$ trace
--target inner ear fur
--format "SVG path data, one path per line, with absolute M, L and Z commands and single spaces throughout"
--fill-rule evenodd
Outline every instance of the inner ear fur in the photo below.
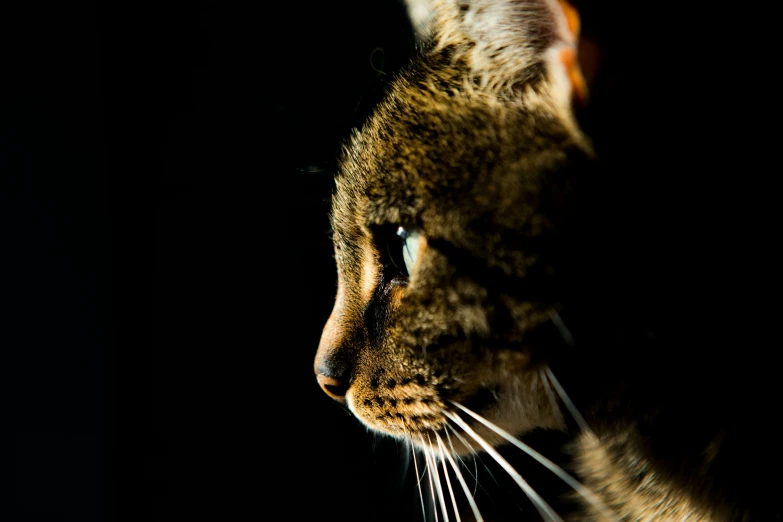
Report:
M 501 91 L 524 83 L 533 78 L 544 64 L 559 100 L 581 103 L 587 99 L 587 86 L 579 64 L 577 44 L 579 40 L 580 20 L 576 7 L 564 0 L 406 0 L 414 24 L 419 34 L 432 36 L 436 50 L 448 47 L 462 50 L 460 57 L 465 59 L 469 65 L 473 76 L 483 88 Z

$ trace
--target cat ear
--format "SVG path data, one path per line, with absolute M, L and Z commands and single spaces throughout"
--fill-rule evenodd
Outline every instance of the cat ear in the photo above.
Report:
M 573 100 L 579 103 L 585 103 L 588 95 L 587 84 L 581 69 L 578 57 L 578 49 L 580 26 L 580 18 L 576 9 L 565 0 L 556 0 L 553 4 L 554 14 L 557 20 L 557 26 L 558 42 L 549 50 L 552 54 L 550 68 L 560 70 L 554 73 L 565 75 Z
M 432 33 L 435 8 L 433 4 L 433 0 L 405 0 L 405 4 L 418 44 L 428 40 Z
M 577 10 L 565 0 L 433 0 L 434 14 L 431 22 L 434 26 L 438 48 L 450 47 L 466 50 L 464 55 L 480 85 L 492 88 L 514 87 L 531 79 L 544 68 L 557 98 L 570 102 L 584 102 L 587 96 L 587 87 L 577 59 L 577 44 L 579 39 L 580 21 Z

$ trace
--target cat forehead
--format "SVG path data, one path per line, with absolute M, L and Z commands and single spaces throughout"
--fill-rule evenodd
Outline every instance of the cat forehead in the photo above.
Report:
M 355 202 L 343 204 L 369 225 L 389 222 L 419 224 L 428 216 L 435 222 L 459 208 L 462 223 L 473 214 L 516 213 L 521 210 L 533 183 L 538 183 L 538 173 L 563 160 L 565 148 L 576 143 L 568 128 L 549 112 L 522 107 L 517 103 L 505 102 L 482 94 L 449 91 L 449 85 L 423 85 L 415 81 L 399 82 L 388 98 L 382 103 L 362 130 L 356 133 L 344 152 L 338 191 Z

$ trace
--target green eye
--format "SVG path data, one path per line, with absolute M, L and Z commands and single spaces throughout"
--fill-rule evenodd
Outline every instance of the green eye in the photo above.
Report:
M 419 249 L 420 234 L 418 230 L 408 230 L 401 226 L 397 230 L 397 235 L 402 239 L 402 243 L 403 258 L 407 273 L 411 274 L 416 261 L 416 257 Z

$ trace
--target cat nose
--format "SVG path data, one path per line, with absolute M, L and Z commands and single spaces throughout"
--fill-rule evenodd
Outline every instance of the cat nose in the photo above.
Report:
M 329 396 L 340 403 L 345 404 L 345 395 L 348 389 L 347 383 L 343 380 L 330 376 L 322 374 L 317 374 L 316 378 L 323 391 Z
M 335 318 L 336 314 L 332 314 L 324 328 L 314 363 L 314 371 L 318 383 L 322 389 L 328 396 L 342 404 L 346 404 L 346 395 L 350 386 L 351 377 L 355 361 L 355 354 L 353 350 L 347 348 L 346 338 L 348 333 L 339 320 Z

